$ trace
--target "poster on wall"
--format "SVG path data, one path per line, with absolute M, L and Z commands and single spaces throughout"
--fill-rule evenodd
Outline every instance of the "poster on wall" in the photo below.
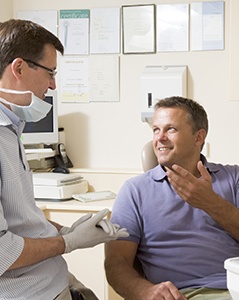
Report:
M 59 23 L 59 37 L 65 49 L 65 54 L 74 55 L 89 55 L 89 24 L 90 12 L 89 8 L 84 10 L 60 10 Z
M 89 102 L 89 66 L 88 57 L 84 57 L 64 56 L 66 57 L 61 57 L 60 62 L 60 86 L 61 102 Z
M 57 36 L 58 35 L 57 28 L 58 12 L 54 10 L 47 10 L 43 11 L 37 10 L 31 10 L 29 11 L 18 11 L 17 16 L 18 19 L 28 20 L 36 23 L 44 27 L 50 31 L 55 35 Z
M 90 14 L 90 54 L 116 54 L 120 53 L 120 8 L 92 8 Z
M 119 57 L 115 55 L 111 55 L 103 56 L 95 55 L 90 57 L 90 102 L 115 102 L 119 101 Z
M 190 46 L 191 50 L 224 50 L 224 1 L 219 1 L 215 2 L 191 3 L 190 8 L 190 33 L 191 31 L 190 40 Z
M 155 8 L 154 4 L 151 5 L 136 5 L 122 6 L 122 15 L 123 37 L 123 53 L 126 54 L 149 53 L 156 53 L 156 36 Z
M 163 4 L 161 5 L 157 5 L 157 52 L 166 51 L 188 51 L 188 36 L 189 14 L 189 4 Z

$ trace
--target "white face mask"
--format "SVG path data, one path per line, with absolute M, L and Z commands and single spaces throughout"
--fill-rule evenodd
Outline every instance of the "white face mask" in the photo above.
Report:
M 30 93 L 31 95 L 31 102 L 29 105 L 25 106 L 18 105 L 10 102 L 2 98 L 0 98 L 0 102 L 4 103 L 10 106 L 12 110 L 21 120 L 25 120 L 27 122 L 37 122 L 45 117 L 51 109 L 52 105 L 46 102 L 34 95 L 34 93 L 30 91 L 20 91 L 2 88 L 0 88 L 0 91 L 2 91 L 6 93 L 17 94 L 21 95 L 24 94 Z

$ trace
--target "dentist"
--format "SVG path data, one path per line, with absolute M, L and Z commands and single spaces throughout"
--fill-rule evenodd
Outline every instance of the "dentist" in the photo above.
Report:
M 107 208 L 94 216 L 90 213 L 82 217 L 69 228 L 48 221 L 40 209 L 36 206 L 33 191 L 32 177 L 20 137 L 26 121 L 35 122 L 45 117 L 52 107 L 43 100 L 49 88 L 54 90 L 56 86 L 55 78 L 57 63 L 57 52 L 63 55 L 64 49 L 58 38 L 41 26 L 29 21 L 13 19 L 0 24 L 0 292 L 0 299 L 19 299 L 36 300 L 71 299 L 70 288 L 72 281 L 77 284 L 83 286 L 86 293 L 83 297 L 88 300 L 97 298 L 92 291 L 85 287 L 68 272 L 67 265 L 61 254 L 78 249 L 92 247 L 100 243 L 104 243 L 128 235 L 125 229 L 121 229 L 104 218 L 108 212 Z

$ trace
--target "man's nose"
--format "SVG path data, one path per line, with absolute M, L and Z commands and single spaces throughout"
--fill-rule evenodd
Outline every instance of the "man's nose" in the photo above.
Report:
M 55 90 L 56 88 L 56 82 L 55 78 L 51 78 L 49 83 L 49 87 L 51 90 Z
M 157 136 L 157 140 L 159 141 L 163 141 L 167 140 L 167 136 L 166 132 L 162 131 L 160 131 Z

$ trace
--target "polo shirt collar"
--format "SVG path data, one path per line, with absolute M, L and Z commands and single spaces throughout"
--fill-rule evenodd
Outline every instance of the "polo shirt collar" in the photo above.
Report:
M 162 166 L 160 165 L 157 166 L 151 170 L 152 174 L 152 178 L 156 181 L 160 181 L 166 178 L 167 177 L 166 172 Z M 217 164 L 209 163 L 204 155 L 201 154 L 201 159 L 204 165 L 207 169 L 209 173 L 215 173 L 219 171 L 219 168 Z

